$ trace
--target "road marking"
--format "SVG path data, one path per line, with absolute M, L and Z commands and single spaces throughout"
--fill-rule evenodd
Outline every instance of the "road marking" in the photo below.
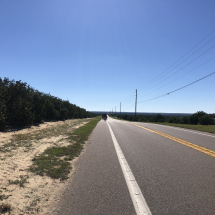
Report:
M 215 157 L 215 151 L 210 150 L 206 148 L 202 147 L 199 146 L 194 144 L 180 139 L 166 134 L 158 131 L 152 130 L 147 128 L 134 123 L 130 123 L 132 124 L 139 127 L 149 131 L 160 135 L 170 139 L 177 142 L 192 148 L 204 153 L 211 156 Z
M 141 191 L 130 168 L 121 149 L 113 132 L 108 122 L 107 122 L 111 135 L 114 145 L 119 161 L 123 174 L 125 178 L 132 201 L 137 215 L 152 215 L 152 214 L 149 208 Z
M 181 130 L 188 132 L 195 133 L 201 135 L 212 137 L 214 137 L 215 139 L 215 134 L 214 136 L 212 135 L 205 134 L 193 131 L 188 130 L 190 129 L 185 129 L 171 126 L 166 125 L 154 124 L 152 125 L 164 126 L 168 127 L 172 129 L 176 129 Z
M 150 124 L 148 125 L 152 124 L 158 126 L 156 125 L 161 126 L 165 126 L 169 128 L 174 129 L 182 130 L 188 132 L 195 133 L 201 135 L 207 136 L 215 138 L 215 135 L 210 135 L 206 134 L 193 131 L 189 129 L 183 128 L 185 129 L 181 128 L 167 125 L 163 125 L 150 123 L 146 123 L 142 122 L 142 123 L 146 124 Z M 133 123 L 126 121 L 118 120 L 114 119 L 112 119 L 117 121 L 120 122 L 125 122 L 133 124 Z M 203 130 L 202 132 L 204 132 Z

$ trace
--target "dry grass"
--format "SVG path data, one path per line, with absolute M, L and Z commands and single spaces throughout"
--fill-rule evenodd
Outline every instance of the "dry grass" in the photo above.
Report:
M 0 133 L 0 203 L 2 212 L 0 214 L 6 213 L 13 209 L 12 214 L 40 214 L 47 210 L 50 204 L 55 201 L 55 195 L 60 192 L 66 182 L 64 180 L 72 175 L 72 166 L 74 157 L 79 155 L 87 138 L 93 128 L 91 122 L 95 119 L 77 119 L 71 120 L 45 123 L 38 126 L 14 132 L 4 132 Z M 84 127 L 85 124 L 91 126 Z M 82 127 L 84 129 L 78 129 Z M 88 128 L 91 127 L 91 131 Z
M 11 204 L 7 203 L 1 203 L 0 206 L 0 213 L 6 213 L 11 211 L 12 209 L 12 208 Z
M 0 147 L 0 152 L 3 153 L 10 153 L 10 154 L 15 150 L 20 147 L 25 147 L 25 151 L 29 151 L 32 146 L 32 142 L 38 141 L 42 139 L 47 138 L 57 137 L 61 135 L 65 135 L 68 136 L 77 128 L 75 127 L 79 125 L 83 122 L 88 122 L 89 120 L 84 119 L 80 119 L 74 121 L 62 123 L 62 125 L 55 126 L 34 132 L 29 133 L 25 134 L 17 134 L 13 135 L 13 138 L 7 143 Z
M 77 129 L 72 133 L 66 132 L 68 136 L 68 140 L 71 144 L 67 146 L 59 147 L 54 147 L 46 149 L 40 156 L 33 159 L 33 165 L 28 169 L 31 171 L 39 175 L 43 176 L 44 174 L 54 179 L 66 180 L 68 178 L 68 174 L 69 174 L 72 167 L 68 161 L 72 160 L 80 154 L 83 148 L 83 145 L 88 138 L 88 137 L 96 125 L 101 118 L 102 117 L 98 117 L 93 119 L 89 122 L 83 126 Z

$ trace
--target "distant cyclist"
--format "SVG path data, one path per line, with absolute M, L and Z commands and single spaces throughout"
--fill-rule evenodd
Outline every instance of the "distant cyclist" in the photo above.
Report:
M 102 117 L 102 119 L 106 121 L 107 119 L 107 114 L 103 114 Z

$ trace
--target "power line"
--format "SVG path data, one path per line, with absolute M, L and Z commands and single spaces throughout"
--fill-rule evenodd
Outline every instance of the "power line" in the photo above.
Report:
M 140 90 L 141 88 L 143 89 L 139 91 L 141 91 L 149 85 L 150 85 L 155 82 L 156 82 L 161 79 L 167 74 L 180 65 L 196 53 L 214 39 L 215 39 L 215 37 L 214 37 L 203 45 L 198 49 L 181 62 L 169 71 L 167 71 L 182 59 L 190 52 L 194 49 L 202 42 L 208 37 L 215 31 L 215 29 L 212 30 L 212 31 L 201 40 L 194 46 L 181 57 L 176 61 L 169 67 L 156 77 L 150 81 L 145 85 L 139 88 Z M 214 74 L 215 73 L 212 73 L 200 79 L 176 90 L 172 91 L 168 93 L 151 99 L 143 101 L 138 102 L 138 103 L 145 102 L 159 98 L 165 96 L 182 89 L 191 85 L 210 76 Z M 157 84 L 153 86 L 154 87 L 171 77 L 175 74 L 180 71 L 193 62 L 210 50 L 213 48 L 214 48 L 215 45 L 214 45 L 206 51 L 190 62 L 180 69 Z M 125 104 L 127 104 L 131 103 L 134 98 L 133 92 L 128 98 L 124 100 L 125 102 Z M 192 70 L 173 80 L 172 82 L 180 78 L 190 72 L 194 70 L 213 59 L 215 58 L 213 58 L 211 59 L 197 67 Z M 132 104 L 132 105 L 122 110 L 125 110 L 135 105 L 135 103 Z M 165 85 L 160 88 L 167 86 Z M 147 90 L 142 91 L 144 92 L 147 91 Z M 168 84 L 171 83 L 170 81 Z M 151 89 L 152 87 L 151 88 L 147 89 Z M 124 102 L 123 105 L 124 107 Z
M 198 66 L 191 70 L 186 73 L 185 73 L 179 77 L 177 78 L 172 81 L 170 81 L 170 82 L 166 84 L 161 87 L 160 87 L 155 90 L 140 97 L 141 98 L 154 92 L 166 86 L 175 81 L 184 76 L 193 71 L 207 63 L 214 59 L 215 59 L 215 57 L 214 57 L 209 60 Z
M 211 73 L 209 75 L 202 77 L 202 78 L 195 81 L 182 87 L 172 91 L 168 93 L 164 94 L 160 96 L 155 97 L 151 99 L 146 100 L 138 102 L 139 103 L 150 101 L 155 99 L 163 97 L 175 92 L 185 88 L 198 82 L 215 74 L 215 72 Z
M 134 101 L 135 94 L 134 96 L 133 94 L 133 98 L 132 98 L 127 102 L 122 104 L 125 106 L 127 106 Z
M 146 90 L 142 91 L 140 94 L 151 89 L 156 86 L 168 79 L 183 69 L 192 63 L 205 54 L 213 48 L 215 47 L 215 45 L 214 45 L 200 55 L 194 59 L 192 61 L 188 63 L 184 66 L 169 76 L 155 85 L 151 87 Z
M 129 108 L 135 105 L 135 103 L 130 106 L 122 110 L 130 109 Z
M 131 99 L 132 100 L 134 95 L 136 94 L 134 94 L 135 92 L 134 90 L 132 94 L 129 94 L 131 95 L 126 98 L 128 99 L 126 99 L 122 102 L 123 104 L 124 105 L 128 103 L 131 103 Z M 117 107 L 119 106 L 118 104 Z
M 125 101 L 124 99 L 124 103 L 128 102 L 132 99 L 130 98 L 134 98 L 132 97 L 136 94 L 132 93 L 130 96 L 130 97 L 128 97 Z
M 214 29 L 200 41 L 193 47 L 180 58 L 178 60 L 165 70 L 159 75 L 153 79 L 145 85 L 139 88 L 140 91 L 142 89 L 140 88 L 144 88 L 148 85 L 152 83 L 150 82 L 152 82 L 158 78 L 164 73 L 168 70 L 178 62 L 190 52 L 195 48 L 203 41 L 215 31 L 215 29 Z M 199 49 L 195 52 L 193 53 L 195 53 L 207 44 L 212 40 L 214 39 L 214 38 L 212 39 L 208 42 L 205 44 Z M 193 54 L 192 55 L 185 59 L 185 60 L 192 56 Z M 174 68 L 176 68 L 175 66 Z

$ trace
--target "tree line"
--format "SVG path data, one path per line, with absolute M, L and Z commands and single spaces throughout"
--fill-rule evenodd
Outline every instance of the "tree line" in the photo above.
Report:
M 162 123 L 166 122 L 168 123 L 185 124 L 191 124 L 195 125 L 199 124 L 204 125 L 215 125 L 215 120 L 214 122 L 215 114 L 208 114 L 202 111 L 198 111 L 190 116 L 179 117 L 175 116 L 164 116 L 160 114 L 154 115 L 138 115 L 137 114 L 136 119 L 134 115 L 130 115 L 126 114 L 118 115 L 117 117 L 125 120 L 143 122 L 158 122 Z
M 8 78 L 0 79 L 0 130 L 4 130 L 7 126 L 22 126 L 31 125 L 35 123 L 41 123 L 45 120 L 61 120 L 83 118 L 88 118 L 96 116 L 96 114 L 89 112 L 85 109 L 70 103 L 69 101 L 66 101 L 54 96 L 38 91 L 31 87 L 26 83 L 19 81 L 9 80 Z

